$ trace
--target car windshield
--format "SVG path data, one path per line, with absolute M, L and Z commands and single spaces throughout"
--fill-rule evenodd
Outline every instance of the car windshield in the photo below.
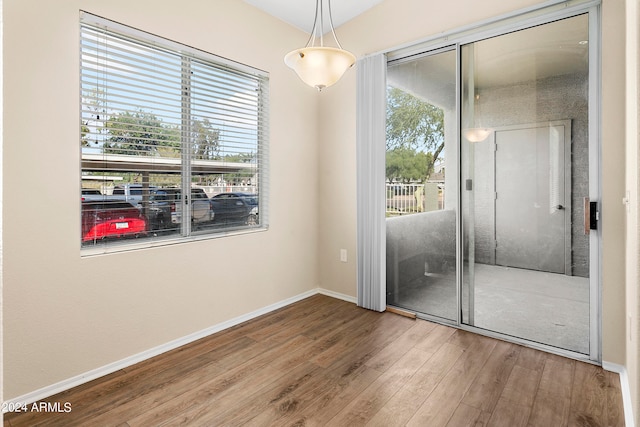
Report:
M 102 195 L 102 193 L 97 189 L 87 189 L 83 188 L 82 190 L 82 194 L 85 195 Z
M 255 196 L 244 196 L 243 199 L 250 205 L 257 205 L 258 203 L 257 197 Z
M 82 210 L 102 210 L 107 211 L 111 210 L 132 209 L 136 209 L 132 204 L 127 202 L 111 201 L 98 201 L 94 202 L 91 201 L 87 202 L 82 202 Z

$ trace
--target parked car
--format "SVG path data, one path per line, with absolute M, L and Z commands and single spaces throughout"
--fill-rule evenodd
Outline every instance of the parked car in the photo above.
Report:
M 251 213 L 254 207 L 247 199 L 247 193 L 230 192 L 218 194 L 214 196 L 210 199 L 215 216 L 214 223 L 221 225 L 231 225 L 246 224 L 249 222 Z M 257 215 L 257 205 L 256 208 Z
M 248 225 L 255 225 L 259 224 L 259 198 L 257 194 L 243 193 L 236 193 L 239 197 L 244 199 L 251 207 L 251 210 L 248 217 L 247 222 Z
M 102 200 L 106 200 L 107 197 L 106 197 L 102 194 L 100 190 L 96 189 L 88 188 L 82 188 L 81 193 L 81 200 L 84 201 Z
M 126 201 L 83 201 L 81 211 L 82 233 L 82 243 L 101 240 L 108 238 L 140 237 L 146 234 L 146 223 L 145 219 L 141 214 L 138 208 Z
M 191 188 L 191 216 L 192 224 L 202 224 L 212 222 L 215 216 L 208 197 L 202 188 Z M 156 200 L 164 200 L 170 205 L 171 221 L 174 225 L 180 224 L 182 219 L 182 208 L 183 202 L 180 188 L 159 188 L 155 195 Z
M 146 188 L 141 184 L 126 184 L 115 186 L 111 196 L 107 196 L 111 200 L 122 200 L 130 203 L 139 208 L 141 212 L 145 215 L 148 225 L 149 231 L 164 231 L 174 229 L 175 227 L 171 220 L 171 205 L 162 197 L 158 197 L 159 187 L 150 185 Z

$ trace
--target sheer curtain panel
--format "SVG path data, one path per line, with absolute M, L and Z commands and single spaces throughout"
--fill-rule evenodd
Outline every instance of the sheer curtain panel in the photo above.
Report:
M 358 293 L 358 306 L 377 311 L 386 310 L 385 291 L 386 270 L 384 249 L 385 245 L 385 128 L 386 106 L 386 58 L 383 54 L 362 58 L 357 64 L 357 127 L 356 131 L 357 145 L 357 236 L 358 262 L 357 271 Z

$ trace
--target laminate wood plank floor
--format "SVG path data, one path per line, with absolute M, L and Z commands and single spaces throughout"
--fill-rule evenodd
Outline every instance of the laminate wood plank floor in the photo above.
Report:
M 353 304 L 321 295 L 320 294 L 51 397 L 46 402 L 72 405 L 69 413 L 33 412 L 5 414 L 4 426 L 119 426 L 123 427 L 192 425 L 199 426 L 429 426 L 545 426 L 624 426 L 624 418 L 619 376 L 596 366 L 421 320 L 412 319 L 389 313 L 378 313 L 359 308 Z

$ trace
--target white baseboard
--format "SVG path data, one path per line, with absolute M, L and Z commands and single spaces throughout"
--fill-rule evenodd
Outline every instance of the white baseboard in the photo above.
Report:
M 125 368 L 140 362 L 221 331 L 284 307 L 319 293 L 348 301 L 354 299 L 345 295 L 322 289 L 317 288 L 240 316 L 158 346 L 90 371 L 42 388 L 7 401 L 9 408 L 14 404 L 30 404 L 41 400 Z
M 321 288 L 318 288 L 318 293 L 324 295 L 356 304 L 357 304 L 357 298 L 340 293 Z
M 624 366 L 608 362 L 602 362 L 602 368 L 608 371 L 618 373 L 620 377 L 622 395 L 625 415 L 625 423 L 626 427 L 635 427 L 635 422 L 633 414 L 633 409 L 628 374 L 626 369 Z

